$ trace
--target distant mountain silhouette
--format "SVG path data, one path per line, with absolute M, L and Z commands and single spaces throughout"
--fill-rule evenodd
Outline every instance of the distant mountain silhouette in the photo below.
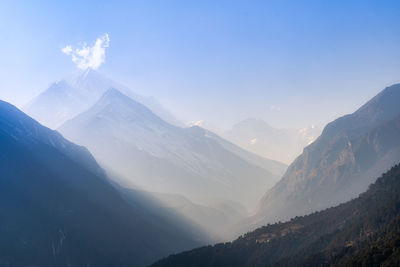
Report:
M 369 184 L 373 183 L 378 175 L 388 169 L 400 160 L 400 84 L 396 84 L 385 89 L 352 114 L 344 116 L 328 124 L 323 131 L 320 137 L 313 143 L 304 149 L 304 153 L 292 163 L 283 177 L 261 200 L 259 214 L 252 219 L 258 225 L 279 220 L 285 220 L 298 215 L 302 215 L 336 205 L 348 201 L 367 189 Z
M 357 198 L 344 204 L 302 217 L 297 217 L 285 223 L 277 223 L 262 227 L 241 237 L 234 241 L 200 248 L 170 256 L 152 265 L 152 267 L 213 267 L 222 267 L 293 266 L 399 266 L 400 262 L 400 165 L 397 165 L 378 179 L 368 190 Z
M 182 128 L 171 125 L 154 114 L 150 109 L 128 97 L 118 90 L 110 89 L 91 108 L 65 123 L 59 129 L 66 137 L 75 142 L 86 146 L 102 164 L 125 178 L 125 182 L 133 182 L 140 187 L 150 191 L 183 195 L 196 202 L 206 204 L 210 202 L 233 201 L 240 203 L 248 208 L 254 206 L 262 195 L 265 188 L 271 187 L 279 178 L 287 167 L 283 164 L 257 156 L 242 149 L 208 131 L 198 127 Z
M 66 140 L 57 132 L 44 127 L 8 103 L 0 101 L 0 171 L 1 175 L 0 182 L 0 266 L 143 266 L 167 254 L 180 251 L 210 241 L 199 228 L 193 226 L 182 217 L 158 205 L 156 201 L 135 192 L 124 193 L 123 189 L 111 184 L 108 178 L 87 150 Z
M 110 79 L 90 68 L 86 70 L 78 73 L 68 78 L 52 84 L 48 89 L 43 92 L 24 107 L 24 111 L 29 115 L 36 119 L 43 124 L 51 128 L 55 129 L 69 119 L 84 111 L 94 104 L 109 88 L 117 88 L 125 94 L 135 100 L 141 103 L 149 108 L 160 117 L 172 124 L 179 125 L 184 125 L 172 115 L 164 108 L 152 97 L 146 97 L 135 94 L 128 88 Z
M 229 140 L 247 150 L 262 156 L 280 161 L 289 164 L 298 156 L 300 155 L 305 147 L 314 141 L 320 135 L 320 131 L 315 125 L 301 129 L 277 129 L 271 126 L 262 119 L 248 118 L 232 126 L 233 127 L 222 135 Z

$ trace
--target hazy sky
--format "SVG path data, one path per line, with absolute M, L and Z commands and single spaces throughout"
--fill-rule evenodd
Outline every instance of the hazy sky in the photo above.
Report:
M 105 52 L 105 62 L 99 67 L 98 71 L 132 88 L 136 93 L 154 96 L 165 106 L 183 120 L 206 120 L 222 128 L 247 117 L 260 117 L 277 127 L 301 127 L 311 124 L 323 125 L 338 116 L 351 112 L 386 86 L 400 81 L 400 1 L 266 1 L 28 1 L 0 1 L 0 98 L 21 107 L 33 97 L 48 87 L 50 83 L 69 75 L 77 69 L 71 58 L 71 49 L 68 56 L 60 51 L 68 45 L 77 49 L 85 42 L 89 45 L 108 34 L 109 42 Z

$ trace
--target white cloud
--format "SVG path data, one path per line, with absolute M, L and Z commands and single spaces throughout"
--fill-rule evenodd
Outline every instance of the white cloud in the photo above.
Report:
M 89 68 L 96 69 L 105 61 L 105 50 L 109 45 L 110 38 L 107 33 L 102 36 L 96 39 L 95 43 L 91 46 L 88 46 L 84 43 L 81 48 L 72 49 L 72 45 L 68 45 L 60 50 L 65 54 L 71 56 L 73 61 L 79 69 L 85 69 Z
M 68 55 L 72 52 L 72 47 L 69 45 L 68 45 L 62 49 L 62 52 Z

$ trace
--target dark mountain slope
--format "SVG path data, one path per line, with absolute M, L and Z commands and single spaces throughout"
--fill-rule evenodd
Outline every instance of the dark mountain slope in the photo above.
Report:
M 143 205 L 132 196 L 129 201 L 119 193 L 117 189 L 109 183 L 108 179 L 87 150 L 63 139 L 61 135 L 42 126 L 11 105 L 0 101 L 0 234 L 0 266 L 142 266 L 169 253 L 198 245 L 200 241 L 190 231 L 198 231 L 179 219 L 169 220 L 156 214 L 163 211 L 154 202 Z
M 399 164 L 383 175 L 364 193 L 357 198 L 344 204 L 302 217 L 297 217 L 285 223 L 278 223 L 262 227 L 241 237 L 234 242 L 209 246 L 171 256 L 151 265 L 155 267 L 164 266 L 190 266 L 194 267 L 199 266 L 227 266 L 231 267 L 240 266 L 397 266 L 400 261 L 400 166 Z
M 29 117 L 15 107 L 7 103 L 0 100 L 0 129 L 6 134 L 10 136 L 18 142 L 27 146 L 31 146 L 36 144 L 40 144 L 52 147 L 66 155 L 77 163 L 89 169 L 96 174 L 104 175 L 104 173 L 88 150 L 84 147 L 76 145 L 65 139 L 59 133 L 41 125 L 33 119 Z

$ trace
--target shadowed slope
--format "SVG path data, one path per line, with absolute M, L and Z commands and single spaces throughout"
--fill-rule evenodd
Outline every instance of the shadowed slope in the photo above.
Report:
M 87 150 L 66 140 L 58 133 L 42 126 L 8 103 L 0 101 L 0 219 L 0 251 L 0 265 L 38 266 L 142 266 L 164 255 L 203 243 L 196 235 L 202 235 L 200 230 L 192 227 L 182 219 L 169 220 L 158 214 L 163 212 L 163 208 L 157 207 L 156 203 L 147 202 L 143 205 L 139 196 L 132 196 L 129 201 L 119 193 L 117 189 L 109 183 L 107 177 Z

